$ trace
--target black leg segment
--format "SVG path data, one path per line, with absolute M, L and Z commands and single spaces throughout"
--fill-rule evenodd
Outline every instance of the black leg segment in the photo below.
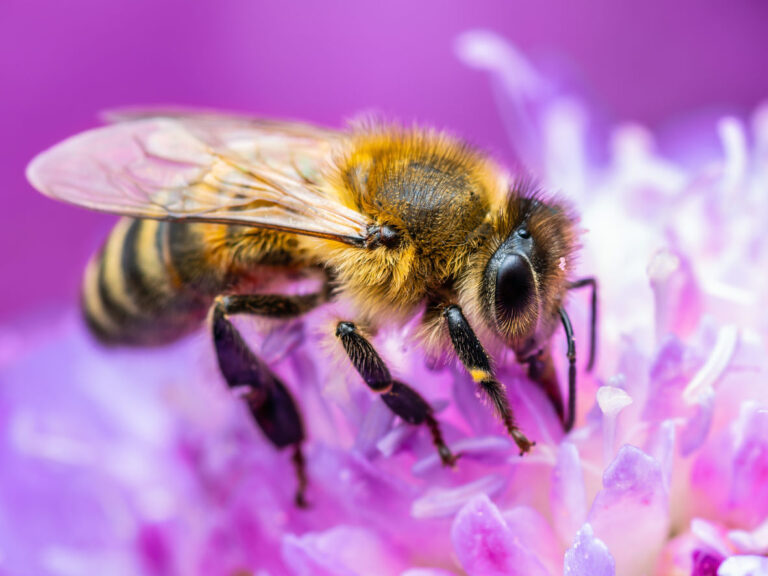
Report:
M 510 435 L 516 443 L 522 455 L 530 450 L 536 444 L 529 440 L 519 429 L 515 423 L 512 411 L 509 405 L 504 386 L 499 383 L 494 376 L 488 355 L 464 316 L 459 306 L 452 305 L 445 308 L 443 314 L 447 322 L 450 336 L 457 355 L 474 380 L 482 389 L 492 402 L 495 411 Z
M 351 362 L 368 386 L 375 392 L 379 393 L 385 404 L 404 421 L 412 425 L 425 424 L 429 429 L 434 444 L 444 465 L 453 466 L 459 456 L 452 454 L 444 441 L 439 425 L 433 414 L 432 408 L 415 390 L 403 383 L 392 379 L 387 366 L 367 339 L 358 332 L 354 324 L 350 322 L 339 322 L 336 332 Z
M 303 507 L 307 504 L 304 495 L 307 483 L 304 458 L 300 448 L 305 437 L 302 420 L 297 406 L 288 389 L 266 364 L 251 351 L 239 332 L 228 318 L 230 314 L 245 313 L 269 315 L 269 311 L 294 309 L 299 310 L 301 304 L 291 300 L 292 297 L 284 297 L 261 295 L 249 296 L 219 296 L 214 303 L 211 315 L 213 338 L 220 369 L 229 387 L 241 391 L 253 417 L 265 435 L 276 448 L 294 447 L 293 462 L 296 471 L 298 486 L 296 496 L 296 504 Z M 283 318 L 285 313 L 280 312 Z
M 576 408 L 576 349 L 573 329 L 569 318 L 564 308 L 560 308 L 559 312 L 566 335 L 567 343 L 567 356 L 569 361 L 568 382 L 569 395 L 568 402 L 568 413 L 567 418 L 564 423 L 564 427 L 566 432 L 570 431 L 574 425 Z
M 274 318 L 292 318 L 297 317 L 309 311 L 322 303 L 323 295 L 312 292 L 312 294 L 298 295 L 248 294 L 241 294 L 220 296 L 218 300 L 229 315 L 246 314 Z
M 357 332 L 355 325 L 350 322 L 341 322 L 337 325 L 336 336 L 340 338 L 346 352 L 353 365 L 365 382 L 374 392 L 381 393 L 385 392 L 392 387 L 392 379 L 387 367 L 368 340 Z

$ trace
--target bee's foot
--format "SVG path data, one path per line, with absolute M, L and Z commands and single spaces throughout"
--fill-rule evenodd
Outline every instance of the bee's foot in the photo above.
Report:
M 520 457 L 527 453 L 536 445 L 535 441 L 530 440 L 521 432 L 515 428 L 510 430 L 510 434 L 520 450 Z
M 462 455 L 462 453 L 453 454 L 447 446 L 444 444 L 438 447 L 438 452 L 440 456 L 443 466 L 452 468 L 455 467 L 456 463 Z
M 294 499 L 294 503 L 297 508 L 304 510 L 308 509 L 310 507 L 305 495 L 303 491 L 300 490 L 296 492 Z

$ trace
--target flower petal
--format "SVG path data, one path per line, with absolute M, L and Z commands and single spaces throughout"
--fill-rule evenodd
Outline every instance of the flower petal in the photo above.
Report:
M 768 575 L 768 558 L 761 556 L 734 556 L 725 560 L 718 569 L 717 576 L 764 576 Z
M 550 489 L 550 507 L 552 512 L 554 527 L 562 543 L 570 542 L 585 520 L 587 515 L 586 491 L 581 463 L 578 451 L 575 445 L 565 442 L 558 447 L 556 464 L 552 471 L 552 483 Z
M 564 562 L 564 576 L 615 576 L 615 562 L 606 545 L 599 539 L 595 537 L 591 525 L 586 523 L 577 533 L 572 547 L 566 551 Z
M 691 469 L 691 484 L 693 492 L 693 512 L 703 517 L 715 517 L 746 529 L 754 529 L 768 517 L 768 410 L 760 409 L 752 403 L 744 403 L 740 415 L 730 428 L 721 432 L 698 456 Z
M 324 532 L 304 534 L 300 537 L 289 534 L 282 539 L 282 558 L 295 576 L 382 576 L 400 573 L 405 567 L 397 551 L 383 542 L 372 532 L 365 529 L 341 525 Z
M 499 475 L 488 475 L 472 482 L 449 488 L 432 488 L 423 496 L 414 502 L 411 509 L 412 516 L 416 518 L 425 518 L 449 516 L 478 498 L 498 494 L 506 485 L 508 480 L 504 477 Z
M 669 522 L 667 507 L 667 494 L 661 469 L 658 462 L 637 448 L 625 444 L 603 475 L 603 488 L 597 495 L 587 519 L 594 529 L 594 533 L 607 545 L 615 560 L 618 574 L 629 576 L 652 573 L 655 561 L 666 540 Z
M 399 575 L 401 576 L 455 576 L 455 574 L 442 569 L 432 568 L 415 568 L 413 569 L 409 569 Z
M 451 537 L 456 554 L 463 568 L 469 576 L 547 576 L 548 572 L 539 560 L 521 544 L 519 539 L 512 533 L 498 509 L 486 496 L 481 495 L 474 498 L 464 506 L 455 519 L 451 531 Z

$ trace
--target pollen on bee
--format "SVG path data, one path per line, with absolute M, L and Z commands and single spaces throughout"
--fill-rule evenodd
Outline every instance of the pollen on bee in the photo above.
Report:
M 471 369 L 470 372 L 472 378 L 475 382 L 479 383 L 485 380 L 490 380 L 492 377 L 487 370 L 481 369 Z
M 566 261 L 564 257 L 562 257 L 559 259 L 558 266 L 560 269 L 560 270 L 565 271 L 566 269 Z

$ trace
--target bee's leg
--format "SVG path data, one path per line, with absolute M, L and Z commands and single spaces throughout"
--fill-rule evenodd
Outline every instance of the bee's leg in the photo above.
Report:
M 569 284 L 568 289 L 576 289 L 584 287 L 591 287 L 590 338 L 590 349 L 587 367 L 588 372 L 592 370 L 595 364 L 597 345 L 598 300 L 598 287 L 597 280 L 593 277 L 588 277 L 576 281 Z
M 571 430 L 575 421 L 576 403 L 576 352 L 574 335 L 572 326 L 569 318 L 564 308 L 560 308 L 559 312 L 564 329 L 566 333 L 567 347 L 567 356 L 569 361 L 568 382 L 569 397 L 568 400 L 568 413 L 567 418 L 564 423 L 564 428 L 566 432 Z
M 224 295 L 217 297 L 215 305 L 221 307 L 226 315 L 244 314 L 275 318 L 294 318 L 302 315 L 316 307 L 324 301 L 325 296 L 322 292 L 300 295 L 249 294 Z
M 483 390 L 490 399 L 497 414 L 516 443 L 522 455 L 530 450 L 535 444 L 526 437 L 519 429 L 515 423 L 512 411 L 509 405 L 504 386 L 497 381 L 493 373 L 488 355 L 464 316 L 459 305 L 450 305 L 444 309 L 443 314 L 447 321 L 450 337 L 459 358 L 474 380 Z
M 529 378 L 539 384 L 547 395 L 563 425 L 564 431 L 569 432 L 572 428 L 575 420 L 576 406 L 576 353 L 574 333 L 568 316 L 564 308 L 559 308 L 559 314 L 566 333 L 567 349 L 567 356 L 569 361 L 568 380 L 568 413 L 565 413 L 563 400 L 558 380 L 550 350 L 546 348 L 523 360 L 529 367 Z
M 295 500 L 299 507 L 306 507 L 305 493 L 307 480 L 301 444 L 305 438 L 302 420 L 296 404 L 287 388 L 262 360 L 253 353 L 230 320 L 232 314 L 243 313 L 284 318 L 301 315 L 319 302 L 320 295 L 292 296 L 266 295 L 233 295 L 216 297 L 211 313 L 213 338 L 220 369 L 229 387 L 243 392 L 242 396 L 259 426 L 272 444 L 279 448 L 293 446 L 293 463 L 296 470 L 298 485 Z
M 424 424 L 428 427 L 434 444 L 438 451 L 443 465 L 453 466 L 460 455 L 453 454 L 445 443 L 438 422 L 435 418 L 431 406 L 414 390 L 405 384 L 392 379 L 387 366 L 367 339 L 358 332 L 354 324 L 350 322 L 339 322 L 335 333 L 340 339 L 350 360 L 369 388 L 380 394 L 383 401 L 396 415 L 409 424 L 414 425 Z

